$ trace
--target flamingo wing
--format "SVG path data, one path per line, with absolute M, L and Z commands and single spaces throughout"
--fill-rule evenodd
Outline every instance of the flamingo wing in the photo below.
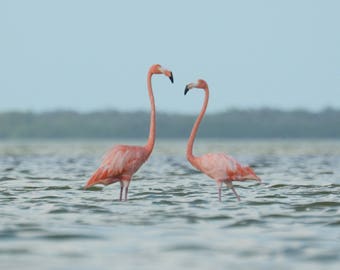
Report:
M 255 173 L 251 167 L 243 165 L 236 160 L 236 159 L 231 156 L 224 154 L 224 158 L 226 159 L 227 167 L 226 165 L 227 180 L 234 181 L 255 180 L 261 181 L 260 180 L 260 179 Z
M 99 183 L 106 185 L 119 181 L 124 177 L 127 179 L 130 179 L 132 175 L 136 172 L 145 161 L 147 159 L 147 155 L 143 147 L 136 146 L 118 145 L 113 148 L 104 156 L 101 164 L 91 177 L 87 182 L 85 189 Z

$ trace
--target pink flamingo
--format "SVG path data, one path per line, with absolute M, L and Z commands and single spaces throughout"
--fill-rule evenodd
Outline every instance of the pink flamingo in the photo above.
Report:
M 260 178 L 258 177 L 250 167 L 242 165 L 232 157 L 222 153 L 210 153 L 197 157 L 192 154 L 193 145 L 199 125 L 205 113 L 207 107 L 209 96 L 209 89 L 207 83 L 203 80 L 199 80 L 195 83 L 189 83 L 185 88 L 184 94 L 186 95 L 190 89 L 195 88 L 203 89 L 205 92 L 205 99 L 200 113 L 194 125 L 189 138 L 186 155 L 188 160 L 195 168 L 204 173 L 216 181 L 218 189 L 218 193 L 219 201 L 221 201 L 221 194 L 222 184 L 225 183 L 231 189 L 239 201 L 240 197 L 237 193 L 231 181 L 236 181 L 255 180 L 261 182 Z
M 86 189 L 94 185 L 99 184 L 108 185 L 119 181 L 121 186 L 120 193 L 120 200 L 122 200 L 123 190 L 125 187 L 125 200 L 127 200 L 129 184 L 133 175 L 149 157 L 153 149 L 155 141 L 156 116 L 154 99 L 151 82 L 151 78 L 153 74 L 163 74 L 168 77 L 173 84 L 173 77 L 172 72 L 157 64 L 151 66 L 148 72 L 147 79 L 148 92 L 151 106 L 151 115 L 149 135 L 147 143 L 145 146 L 118 145 L 114 147 L 105 155 L 101 164 L 87 182 L 84 188 Z

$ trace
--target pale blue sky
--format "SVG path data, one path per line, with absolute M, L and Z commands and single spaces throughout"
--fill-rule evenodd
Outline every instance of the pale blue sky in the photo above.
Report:
M 60 0 L 56 1 L 39 0 L 0 0 L 0 111 L 15 110 L 36 110 L 72 109 L 87 111 L 106 109 L 136 110 L 149 108 L 146 86 L 146 75 L 149 65 L 159 63 L 171 69 L 174 74 L 175 84 L 171 85 L 169 79 L 160 77 L 154 78 L 154 90 L 158 110 L 170 112 L 197 112 L 201 106 L 202 94 L 192 92 L 184 98 L 183 91 L 186 84 L 200 77 L 207 80 L 211 93 L 209 112 L 223 111 L 229 108 L 244 108 L 275 107 L 284 109 L 301 108 L 319 110 L 326 106 L 340 107 L 340 1 L 313 1 L 309 0 L 261 1 L 248 0 L 240 1 L 185 1 L 181 0 L 159 1 Z

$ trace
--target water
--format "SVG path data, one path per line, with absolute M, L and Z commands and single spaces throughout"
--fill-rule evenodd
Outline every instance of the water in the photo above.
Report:
M 159 140 L 150 159 L 135 176 L 130 186 L 128 202 L 118 202 L 119 184 L 103 187 L 94 187 L 87 191 L 81 190 L 86 180 L 98 165 L 102 154 L 115 142 L 109 141 L 39 141 L 0 142 L 0 269 L 210 269 L 274 269 L 338 269 L 340 261 L 340 141 L 200 141 L 195 145 L 196 153 L 227 151 L 240 161 L 251 165 L 263 180 L 263 184 L 248 182 L 234 184 L 243 201 L 238 202 L 231 191 L 225 188 L 222 195 L 222 203 L 218 203 L 215 182 L 194 170 L 184 157 L 185 141 L 163 141 Z M 141 144 L 144 142 L 127 142 Z

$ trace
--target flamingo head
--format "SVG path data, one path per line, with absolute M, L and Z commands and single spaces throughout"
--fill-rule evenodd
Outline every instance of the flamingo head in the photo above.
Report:
M 197 88 L 204 89 L 208 88 L 208 85 L 205 80 L 201 79 L 198 79 L 197 82 L 193 83 L 191 83 L 187 84 L 184 91 L 184 95 L 186 95 L 188 91 L 192 89 L 193 88 Z
M 172 83 L 174 82 L 173 75 L 171 71 L 165 68 L 158 64 L 155 64 L 151 66 L 150 71 L 153 74 L 163 74 L 169 78 Z

